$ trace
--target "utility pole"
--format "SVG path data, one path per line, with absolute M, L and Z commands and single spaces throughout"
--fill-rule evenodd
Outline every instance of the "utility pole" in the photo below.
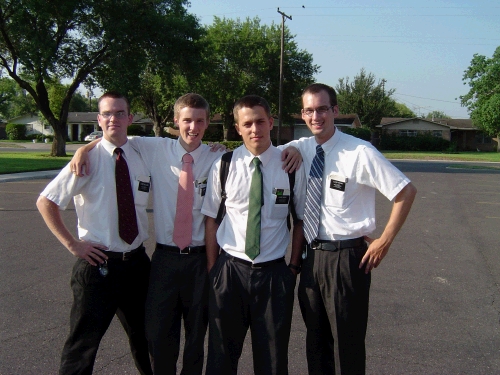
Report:
M 281 140 L 280 138 L 281 134 L 282 118 L 282 110 L 283 92 L 282 94 L 283 88 L 283 74 L 284 52 L 284 35 L 285 17 L 292 21 L 292 16 L 289 16 L 279 10 L 279 6 L 276 11 L 282 16 L 281 39 L 281 46 L 280 67 L 280 71 L 279 94 L 279 105 L 278 122 L 277 141 L 277 145 L 280 145 Z

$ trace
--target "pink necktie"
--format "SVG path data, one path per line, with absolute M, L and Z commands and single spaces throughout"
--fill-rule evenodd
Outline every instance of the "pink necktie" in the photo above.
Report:
M 194 198 L 194 185 L 192 169 L 193 157 L 189 154 L 186 153 L 182 159 L 182 169 L 179 177 L 179 181 L 174 229 L 173 240 L 176 245 L 181 249 L 183 249 L 190 245 L 192 237 L 192 214 Z

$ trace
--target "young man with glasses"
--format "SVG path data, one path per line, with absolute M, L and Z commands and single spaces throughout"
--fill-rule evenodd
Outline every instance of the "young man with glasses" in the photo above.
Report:
M 307 87 L 302 94 L 302 117 L 314 136 L 288 143 L 300 149 L 304 162 L 305 172 L 309 177 L 304 218 L 304 232 L 307 242 L 298 294 L 302 314 L 307 329 L 306 346 L 309 374 L 365 374 L 365 338 L 367 325 L 369 292 L 372 269 L 378 266 L 386 254 L 410 211 L 416 192 L 410 181 L 369 143 L 338 131 L 334 124 L 334 119 L 339 112 L 335 90 L 327 85 L 316 83 Z M 379 238 L 368 237 L 375 229 L 375 194 L 377 190 L 394 202 L 389 220 Z
M 149 194 L 149 173 L 139 154 L 131 147 L 127 139 L 127 129 L 134 117 L 130 114 L 128 100 L 118 92 L 107 92 L 98 100 L 98 122 L 103 131 L 103 139 L 89 157 L 95 169 L 88 179 L 78 179 L 68 164 L 40 195 L 36 204 L 48 227 L 61 243 L 77 258 L 71 278 L 71 285 L 74 299 L 70 317 L 70 332 L 62 353 L 60 374 L 88 374 L 92 372 L 99 344 L 116 313 L 129 338 L 131 349 L 137 368 L 141 374 L 152 374 L 144 326 L 145 306 L 150 270 L 150 261 L 142 244 L 148 237 L 148 220 L 146 211 Z M 64 224 L 59 209 L 65 209 L 73 198 L 78 220 L 78 239 L 74 237 Z

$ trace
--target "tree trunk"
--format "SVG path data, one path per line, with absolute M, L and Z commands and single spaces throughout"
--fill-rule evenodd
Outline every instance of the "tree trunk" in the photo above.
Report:
M 163 127 L 157 121 L 153 121 L 154 126 L 153 126 L 155 137 L 162 137 L 163 135 Z
M 52 156 L 62 157 L 67 156 L 66 153 L 65 148 L 67 136 L 67 125 L 65 122 L 64 124 L 59 121 L 55 123 L 51 123 L 52 127 L 54 131 L 54 138 L 52 146 L 51 155 Z

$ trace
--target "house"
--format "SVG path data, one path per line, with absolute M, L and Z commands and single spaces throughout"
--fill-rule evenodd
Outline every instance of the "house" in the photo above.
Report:
M 97 116 L 98 112 L 69 112 L 67 121 L 68 127 L 68 138 L 73 141 L 83 140 L 84 137 L 94 131 L 99 130 L 99 126 L 97 120 Z M 9 123 L 22 124 L 26 126 L 26 135 L 32 134 L 53 135 L 54 133 L 52 127 L 46 121 L 35 114 L 27 114 L 9 120 Z M 134 115 L 133 124 L 137 125 L 141 125 L 148 135 L 153 129 L 153 123 L 150 119 L 146 118 L 141 114 Z
M 401 136 L 415 136 L 419 133 L 429 132 L 433 135 L 444 139 L 456 144 L 459 151 L 497 151 L 498 140 L 494 140 L 486 135 L 481 131 L 473 126 L 471 119 L 428 119 L 416 117 L 414 118 L 382 118 L 380 125 L 375 126 L 381 131 L 382 137 L 384 133 L 396 133 Z

